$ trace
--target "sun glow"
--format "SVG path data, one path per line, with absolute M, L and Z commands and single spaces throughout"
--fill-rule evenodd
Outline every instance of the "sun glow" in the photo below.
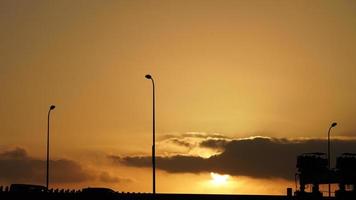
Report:
M 222 175 L 217 173 L 212 172 L 210 173 L 211 177 L 211 180 L 212 184 L 217 186 L 226 185 L 228 182 L 229 177 L 230 179 L 230 175 Z

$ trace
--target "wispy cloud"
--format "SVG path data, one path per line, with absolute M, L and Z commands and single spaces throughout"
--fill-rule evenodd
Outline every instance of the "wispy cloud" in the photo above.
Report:
M 166 135 L 162 137 L 164 139 L 159 140 L 157 144 L 157 149 L 159 150 L 159 154 L 166 156 L 182 155 L 193 156 L 197 156 L 207 158 L 214 155 L 221 153 L 221 148 L 212 148 L 202 145 L 203 142 L 208 140 L 225 141 L 230 141 L 231 139 L 220 134 L 216 133 L 211 134 L 199 132 L 190 132 L 180 135 Z
M 131 179 L 119 177 L 108 173 L 109 172 L 104 171 L 99 174 L 99 179 L 101 182 L 108 183 L 128 183 L 133 181 Z

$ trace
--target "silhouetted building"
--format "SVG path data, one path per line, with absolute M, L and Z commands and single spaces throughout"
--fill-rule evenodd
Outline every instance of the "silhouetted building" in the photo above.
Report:
M 355 188 L 356 184 L 356 154 L 345 153 L 341 156 L 337 158 L 336 169 L 328 169 L 328 161 L 324 153 L 306 153 L 297 157 L 297 169 L 298 171 L 296 175 L 299 181 L 299 191 L 296 192 L 296 196 L 302 199 L 322 199 L 322 194 L 319 190 L 319 185 L 324 184 L 336 184 L 340 187 L 335 193 L 336 199 L 347 200 L 356 200 L 356 192 Z M 306 192 L 305 189 L 307 184 L 312 185 L 312 192 Z M 350 187 L 350 190 L 346 190 L 346 186 Z

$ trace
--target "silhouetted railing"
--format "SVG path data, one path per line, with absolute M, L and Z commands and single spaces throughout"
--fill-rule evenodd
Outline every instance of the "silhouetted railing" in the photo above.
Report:
M 151 193 L 143 193 L 117 192 L 107 188 L 84 188 L 80 190 L 60 189 L 56 189 L 42 190 L 42 186 L 34 186 L 28 185 L 27 190 L 24 185 L 18 184 L 15 186 L 0 186 L 0 200 L 15 199 L 42 199 L 65 200 L 97 199 L 130 200 L 300 200 L 296 196 L 292 196 L 290 189 L 287 195 L 226 195 L 194 194 L 158 194 L 154 195 Z

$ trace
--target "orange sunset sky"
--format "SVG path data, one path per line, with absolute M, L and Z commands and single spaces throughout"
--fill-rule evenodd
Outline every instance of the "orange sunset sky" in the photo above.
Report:
M 143 77 L 149 72 L 156 80 L 157 116 L 157 192 L 172 193 L 284 194 L 287 187 L 295 187 L 294 180 L 296 155 L 306 152 L 325 152 L 327 131 L 332 120 L 339 123 L 332 131 L 332 159 L 344 152 L 356 152 L 356 55 L 356 1 L 346 0 L 289 0 L 154 0 L 60 1 L 38 0 L 0 0 L 0 186 L 15 183 L 45 184 L 46 129 L 48 107 L 53 103 L 57 106 L 51 115 L 51 158 L 50 187 L 77 188 L 92 186 L 108 187 L 121 191 L 151 192 L 152 98 L 152 84 Z

